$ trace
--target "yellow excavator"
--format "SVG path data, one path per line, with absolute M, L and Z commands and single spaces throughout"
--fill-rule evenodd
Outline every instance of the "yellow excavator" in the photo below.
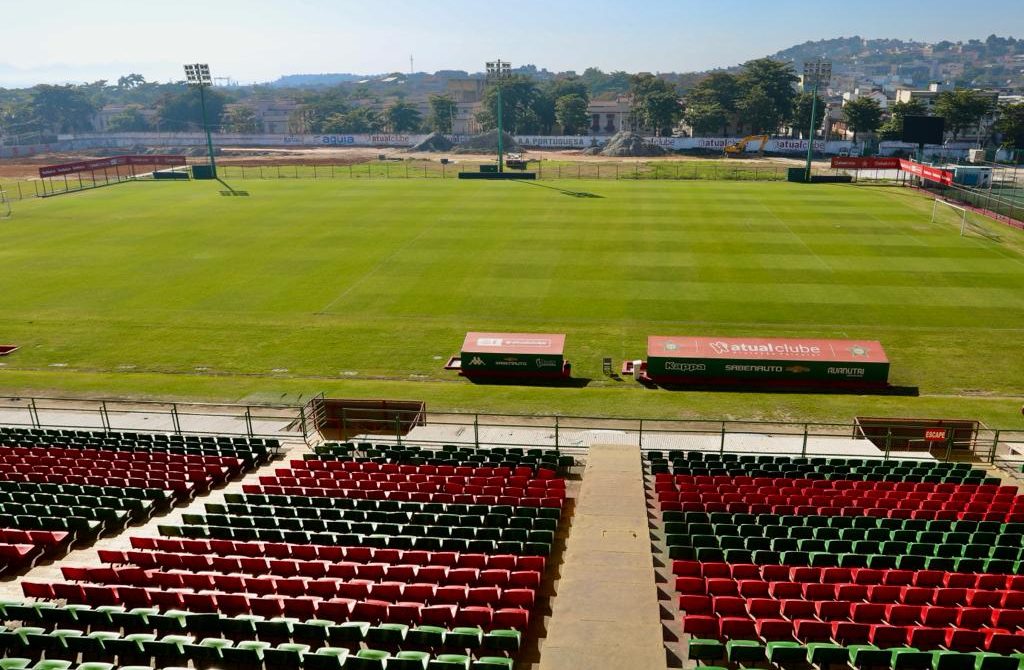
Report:
M 758 157 L 763 157 L 764 155 L 767 143 L 770 138 L 769 135 L 749 135 L 735 143 L 725 146 L 724 151 L 724 156 L 729 157 L 742 157 L 746 150 L 748 143 L 756 141 L 760 141 L 760 145 L 757 154 Z

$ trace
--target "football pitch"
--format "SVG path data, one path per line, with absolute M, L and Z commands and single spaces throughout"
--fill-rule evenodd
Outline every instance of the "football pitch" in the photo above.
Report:
M 21 349 L 0 361 L 0 393 L 291 402 L 324 391 L 333 396 L 422 399 L 433 409 L 610 415 L 848 420 L 856 414 L 975 417 L 1001 427 L 1019 426 L 1024 384 L 1024 234 L 992 222 L 986 235 L 961 236 L 953 212 L 931 224 L 931 201 L 901 188 L 732 182 L 552 181 L 511 183 L 399 180 L 278 180 L 237 182 L 251 197 L 221 198 L 219 183 L 134 183 L 48 199 L 15 202 L 13 219 L 0 222 L 0 342 Z M 879 339 L 890 354 L 893 384 L 919 387 L 920 398 L 652 391 L 602 374 L 602 357 L 620 361 L 644 356 L 647 335 L 701 335 Z M 544 388 L 475 385 L 441 368 L 469 330 L 568 333 L 566 352 L 575 376 L 591 380 L 580 388 Z

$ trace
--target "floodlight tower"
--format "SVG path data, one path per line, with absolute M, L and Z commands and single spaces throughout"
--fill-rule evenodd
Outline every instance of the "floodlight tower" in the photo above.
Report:
M 205 89 L 213 84 L 210 71 L 209 64 L 184 64 L 187 85 L 198 88 L 200 96 L 204 131 L 206 135 L 211 173 L 212 177 L 216 178 L 216 167 L 211 133 L 208 121 L 205 100 Z
M 504 172 L 503 118 L 502 89 L 505 81 L 511 77 L 511 66 L 509 62 L 498 60 L 486 62 L 487 81 L 496 85 L 497 89 L 497 117 L 498 143 L 498 168 L 499 172 Z
M 812 86 L 812 101 L 811 116 L 809 121 L 808 144 L 805 181 L 809 183 L 811 178 L 816 109 L 819 87 L 828 85 L 831 79 L 832 63 L 823 59 L 805 62 L 803 72 L 803 84 L 805 91 L 809 82 Z

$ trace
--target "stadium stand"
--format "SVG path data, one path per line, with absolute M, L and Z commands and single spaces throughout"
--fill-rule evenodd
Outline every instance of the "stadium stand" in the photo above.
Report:
M 511 668 L 529 622 L 562 513 L 566 488 L 561 472 L 571 463 L 554 454 L 496 453 L 463 449 L 422 449 L 388 446 L 332 445 L 242 487 L 243 494 L 225 493 L 223 503 L 205 503 L 204 514 L 184 514 L 181 525 L 159 525 L 161 537 L 131 537 L 131 549 L 99 551 L 100 567 L 62 567 L 63 582 L 24 580 L 20 586 L 31 603 L 2 603 L 4 618 L 21 621 L 21 627 L 0 636 L 6 657 L 28 662 L 115 663 L 120 667 L 270 668 L 473 668 L 479 670 Z M 502 460 L 497 465 L 477 465 L 479 457 Z
M 236 477 L 268 459 L 279 445 L 261 440 L 208 439 L 146 434 L 33 429 L 0 426 L 0 574 L 19 572 L 32 567 L 41 559 L 59 557 L 72 548 L 121 532 L 130 525 L 142 523 L 176 505 Z
M 661 511 L 684 633 L 689 635 L 689 659 L 698 663 L 850 665 L 856 667 L 929 668 L 936 670 L 988 670 L 1017 668 L 1024 656 L 1024 503 L 1016 490 L 968 464 L 918 461 L 649 452 L 652 504 Z

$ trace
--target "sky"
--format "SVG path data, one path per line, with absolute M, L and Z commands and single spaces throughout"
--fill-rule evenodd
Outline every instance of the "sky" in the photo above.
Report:
M 245 83 L 271 81 L 284 74 L 345 72 L 367 74 L 409 70 L 412 55 L 416 72 L 449 69 L 481 71 L 483 62 L 497 58 L 559 71 L 597 66 L 606 71 L 690 71 L 730 66 L 810 40 L 854 35 L 927 41 L 981 39 L 991 34 L 1024 38 L 1023 0 L 987 0 L 982 8 L 962 0 L 861 0 L 827 3 L 799 0 L 397 0 L 382 2 L 332 0 L 49 0 L 38 7 L 12 0 L 0 0 L 0 88 L 109 79 L 135 71 L 156 82 L 182 79 L 182 62 L 209 62 L 214 75 Z

